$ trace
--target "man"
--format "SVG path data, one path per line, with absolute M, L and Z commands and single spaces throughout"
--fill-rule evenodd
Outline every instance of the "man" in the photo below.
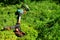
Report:
M 28 11 L 30 10 L 26 7 L 22 9 L 20 9 L 19 6 L 15 14 L 16 16 L 17 14 L 17 22 L 15 26 L 5 27 L 1 30 L 4 31 L 2 30 L 7 30 L 16 29 L 14 31 L 15 35 L 19 37 L 25 35 L 25 33 L 21 31 L 20 25 L 21 23 L 21 15 L 27 12 Z M 27 11 L 27 9 L 28 9 L 28 10 Z

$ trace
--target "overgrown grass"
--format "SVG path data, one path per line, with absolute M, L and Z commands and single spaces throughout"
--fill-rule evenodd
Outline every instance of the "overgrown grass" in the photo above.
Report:
M 28 4 L 29 7 L 30 7 L 30 11 L 29 12 L 27 12 L 27 14 L 24 15 L 24 14 L 22 15 L 22 20 L 21 20 L 21 28 L 23 32 L 25 32 L 26 34 L 25 36 L 22 37 L 16 37 L 15 34 L 13 33 L 13 31 L 0 31 L 0 38 L 1 40 L 59 40 L 60 39 L 60 36 L 59 35 L 60 35 L 60 18 L 59 17 L 60 17 L 60 6 L 54 3 L 54 2 L 51 3 L 51 2 L 48 2 L 48 1 L 42 1 L 42 2 L 33 2 Z M 20 5 L 17 4 L 17 5 L 10 5 L 6 7 L 0 7 L 0 30 L 2 27 L 5 27 L 5 26 L 12 26 L 16 24 L 16 16 L 15 16 L 15 12 L 17 10 L 17 6 L 21 6 L 21 4 Z M 55 20 L 57 20 L 55 23 Z M 58 20 L 57 20 L 58 17 Z M 10 12 L 8 13 L 8 12 Z M 53 24 L 53 25 L 52 24 Z M 47 26 L 48 25 L 48 26 Z M 50 25 L 50 26 L 49 25 Z M 52 26 L 51 25 L 52 25 Z

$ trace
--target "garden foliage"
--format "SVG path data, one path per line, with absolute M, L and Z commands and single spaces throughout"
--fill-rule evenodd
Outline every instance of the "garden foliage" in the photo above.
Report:
M 27 14 L 23 14 L 22 16 L 21 23 L 20 27 L 21 26 L 22 31 L 26 33 L 26 35 L 22 37 L 18 37 L 14 34 L 13 30 L 9 31 L 0 31 L 0 36 L 0 40 L 60 40 L 60 5 L 55 3 L 55 2 L 46 1 L 42 1 L 41 3 L 41 1 L 37 2 L 33 1 L 34 2 L 28 3 L 29 8 L 30 6 L 30 11 L 27 12 Z M 0 3 L 0 30 L 4 27 L 7 26 L 12 26 L 16 24 L 16 19 L 17 15 L 16 17 L 15 13 L 17 9 L 17 6 L 21 6 L 21 4 L 11 5 L 5 7 L 1 4 L 3 3 Z M 11 1 L 13 0 L 9 0 Z

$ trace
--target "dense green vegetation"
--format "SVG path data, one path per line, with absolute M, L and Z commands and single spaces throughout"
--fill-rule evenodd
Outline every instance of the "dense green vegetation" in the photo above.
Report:
M 35 1 L 35 2 L 44 1 L 48 1 L 53 2 L 60 3 L 60 0 L 0 0 L 0 2 L 1 2 L 5 5 L 6 4 L 10 5 L 11 4 L 20 4 L 22 2 L 27 3 Z
M 18 37 L 14 34 L 13 30 L 9 31 L 0 31 L 0 36 L 0 40 L 60 40 L 60 5 L 55 3 L 56 2 L 46 1 L 38 1 L 40 2 L 32 1 L 34 2 L 29 3 L 31 2 L 28 2 L 28 6 L 30 7 L 30 11 L 27 12 L 27 14 L 24 14 L 22 15 L 21 26 L 22 31 L 26 33 L 26 35 L 22 37 Z M 0 3 L 0 30 L 4 27 L 7 26 L 12 26 L 16 24 L 16 17 L 15 13 L 17 9 L 17 6 L 21 6 L 21 4 L 9 5 L 8 5 L 4 7 L 3 3 Z M 25 2 L 27 3 L 26 0 Z

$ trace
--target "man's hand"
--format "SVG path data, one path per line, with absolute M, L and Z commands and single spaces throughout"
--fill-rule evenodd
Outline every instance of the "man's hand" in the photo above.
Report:
M 24 10 L 24 14 L 28 13 L 26 12 L 28 11 Z

